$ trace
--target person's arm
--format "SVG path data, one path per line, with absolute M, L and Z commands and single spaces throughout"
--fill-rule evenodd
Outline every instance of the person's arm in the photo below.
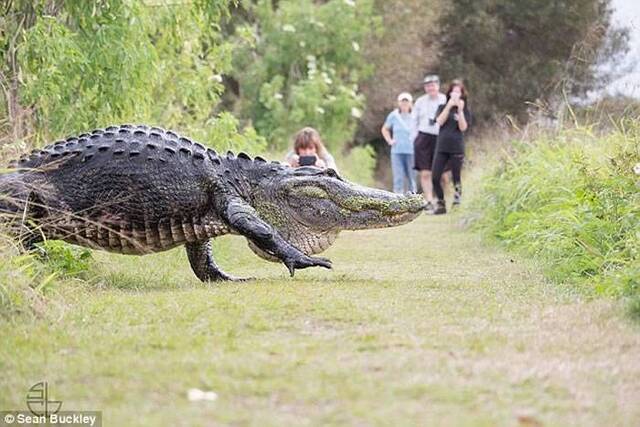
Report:
M 411 116 L 412 125 L 415 136 L 417 137 L 417 136 L 419 129 L 419 124 L 420 114 L 421 104 L 420 100 L 417 100 L 412 109 Z
M 327 168 L 327 164 L 326 163 L 323 159 L 318 156 L 316 156 L 316 161 L 315 166 L 320 168 L 325 169 Z
M 395 144 L 395 142 L 391 135 L 389 131 L 390 130 L 386 123 L 385 124 L 381 129 L 381 132 L 383 137 L 387 143 L 391 146 Z
M 328 151 L 324 152 L 327 153 L 322 158 L 326 168 L 330 168 L 337 172 L 339 172 L 334 158 Z
M 294 151 L 290 151 L 286 156 L 285 159 L 286 163 L 292 167 L 299 167 L 299 157 Z
M 460 99 L 458 102 L 458 126 L 461 132 L 465 132 L 468 128 L 468 124 L 466 118 L 464 108 L 465 104 L 464 100 Z
M 436 121 L 440 127 L 444 125 L 449 116 L 451 108 L 453 107 L 453 100 L 450 99 L 444 106 L 441 111 L 439 115 L 437 116 Z

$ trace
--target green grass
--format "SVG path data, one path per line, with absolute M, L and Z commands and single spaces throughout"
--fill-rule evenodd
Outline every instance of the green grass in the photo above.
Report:
M 549 136 L 541 135 L 530 141 L 516 141 L 512 151 L 485 177 L 477 207 L 481 219 L 477 224 L 485 233 L 496 238 L 512 249 L 537 259 L 551 278 L 560 282 L 570 281 L 580 284 L 585 290 L 597 295 L 611 295 L 639 300 L 630 306 L 637 307 L 640 302 L 640 175 L 633 170 L 640 164 L 640 126 L 635 125 L 603 136 L 591 134 L 587 129 L 569 130 Z
M 216 243 L 218 262 L 233 274 L 259 277 L 251 283 L 203 285 L 193 277 L 182 249 L 140 258 L 94 252 L 88 281 L 66 278 L 48 291 L 44 307 L 35 315 L 18 315 L 0 319 L 0 408 L 25 408 L 25 392 L 35 381 L 48 380 L 52 397 L 64 401 L 64 409 L 103 410 L 105 425 L 488 425 L 516 425 L 534 421 L 550 425 L 635 425 L 640 418 L 640 335 L 636 326 L 626 320 L 618 302 L 610 300 L 585 301 L 574 289 L 547 283 L 530 264 L 502 253 L 459 226 L 461 216 L 423 217 L 401 228 L 343 234 L 326 255 L 334 260 L 335 270 L 302 270 L 291 280 L 282 265 L 266 263 L 251 254 L 242 238 L 230 237 Z M 216 402 L 189 402 L 187 392 L 190 387 L 216 391 L 219 397 Z

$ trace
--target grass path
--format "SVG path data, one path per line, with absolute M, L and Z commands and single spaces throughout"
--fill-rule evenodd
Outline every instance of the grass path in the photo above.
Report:
M 335 269 L 300 271 L 290 280 L 283 266 L 262 262 L 250 253 L 242 239 L 226 238 L 219 261 L 230 273 L 259 276 L 260 280 L 245 284 L 201 285 L 193 278 L 182 250 L 141 258 L 97 254 L 96 276 L 103 278 L 90 285 L 81 283 L 57 290 L 43 319 L 0 324 L 0 408 L 24 408 L 25 391 L 35 382 L 48 380 L 53 398 L 63 400 L 65 409 L 103 410 L 106 426 L 289 425 L 535 425 L 640 425 L 640 330 L 625 319 L 620 305 L 610 301 L 588 301 L 568 289 L 548 284 L 528 265 L 480 242 L 476 236 L 459 228 L 456 215 L 436 218 L 424 216 L 402 228 L 343 234 L 326 255 L 334 260 Z M 216 402 L 189 402 L 186 390 L 194 387 L 219 393 Z

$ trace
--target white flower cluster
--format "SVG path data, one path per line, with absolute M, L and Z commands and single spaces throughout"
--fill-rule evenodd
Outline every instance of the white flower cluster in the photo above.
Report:
M 317 65 L 316 58 L 315 56 L 310 54 L 306 56 L 307 62 L 308 74 L 311 78 L 312 77 L 316 74 L 317 70 Z

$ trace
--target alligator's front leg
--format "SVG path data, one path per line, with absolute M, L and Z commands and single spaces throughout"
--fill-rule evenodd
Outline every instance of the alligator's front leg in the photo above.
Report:
M 315 257 L 310 257 L 305 254 L 282 238 L 276 230 L 260 218 L 257 213 L 252 207 L 241 200 L 233 199 L 227 205 L 225 211 L 226 220 L 232 228 L 249 240 L 262 250 L 276 257 L 282 261 L 288 269 L 292 277 L 296 269 L 301 269 L 314 266 L 320 266 L 326 268 L 331 268 L 331 261 L 325 258 Z
M 192 269 L 196 276 L 203 282 L 220 281 L 240 281 L 251 280 L 247 278 L 240 278 L 229 275 L 221 270 L 215 262 L 212 253 L 212 245 L 210 240 L 202 242 L 187 243 L 185 246 L 188 258 Z

